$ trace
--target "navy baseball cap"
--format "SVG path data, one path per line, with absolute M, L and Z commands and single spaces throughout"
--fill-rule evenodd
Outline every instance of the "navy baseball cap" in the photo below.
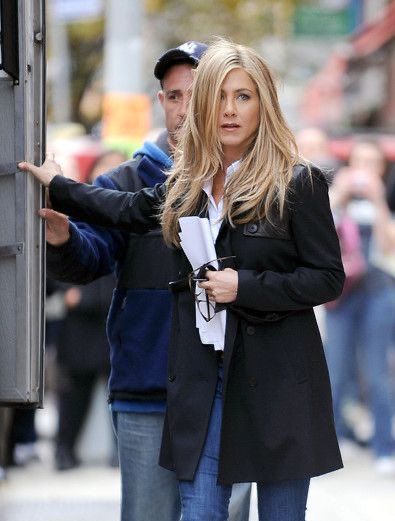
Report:
M 203 54 L 207 49 L 207 45 L 196 41 L 189 41 L 176 48 L 167 51 L 160 57 L 155 66 L 154 70 L 154 74 L 157 79 L 162 80 L 164 77 L 168 69 L 174 65 L 182 63 L 190 63 L 195 66 L 197 66 Z

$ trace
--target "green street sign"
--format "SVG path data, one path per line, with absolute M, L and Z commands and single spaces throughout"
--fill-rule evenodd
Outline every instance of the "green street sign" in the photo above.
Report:
M 295 9 L 294 26 L 294 34 L 297 36 L 310 36 L 323 37 L 340 36 L 349 34 L 353 26 L 351 18 L 351 12 L 349 8 L 337 9 L 338 10 L 321 7 L 307 6 L 300 6 Z

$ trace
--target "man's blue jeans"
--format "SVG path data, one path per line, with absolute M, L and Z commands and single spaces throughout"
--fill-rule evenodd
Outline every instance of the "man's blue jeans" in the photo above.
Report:
M 174 473 L 162 468 L 158 464 L 164 418 L 164 414 L 156 413 L 146 413 L 112 412 L 114 428 L 118 439 L 118 446 L 121 477 L 122 494 L 121 507 L 121 521 L 180 521 L 180 501 L 177 481 Z
M 357 374 L 356 367 L 358 361 L 364 383 L 366 387 L 368 402 L 374 417 L 375 429 L 373 440 L 373 449 L 377 457 L 389 455 L 393 452 L 394 443 L 391 431 L 391 423 L 392 409 L 389 365 L 387 354 L 393 338 L 395 307 L 395 296 L 394 287 L 390 286 L 368 292 L 362 288 L 356 288 L 348 295 L 341 300 L 337 307 L 326 311 L 326 334 L 325 349 L 331 380 L 334 412 L 337 432 L 339 438 L 347 437 L 348 433 L 342 415 L 342 406 L 350 385 L 350 379 Z
M 217 485 L 219 445 L 222 414 L 222 370 L 220 369 L 218 379 L 216 394 L 212 409 L 207 436 L 194 481 L 180 481 L 180 491 L 182 507 L 182 521 L 228 521 L 228 506 L 233 486 Z M 261 521 L 304 521 L 309 484 L 309 478 L 299 480 L 293 480 L 272 484 L 257 484 L 258 496 L 258 508 Z
M 114 429 L 117 435 L 121 477 L 122 496 L 121 503 L 121 521 L 179 521 L 181 507 L 177 480 L 174 473 L 161 468 L 158 464 L 164 418 L 164 414 L 156 413 L 145 414 L 122 412 L 113 412 L 112 416 Z M 249 516 L 250 490 L 249 484 L 236 485 L 232 496 L 229 521 L 248 521 Z

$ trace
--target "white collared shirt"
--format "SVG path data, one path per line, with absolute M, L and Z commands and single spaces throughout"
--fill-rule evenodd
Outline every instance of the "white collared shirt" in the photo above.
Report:
M 203 344 L 213 344 L 216 350 L 223 350 L 225 342 L 226 316 L 226 310 L 220 311 L 211 321 L 207 323 L 202 320 L 196 308 L 196 320 L 199 329 L 200 339 Z M 212 180 L 204 184 L 203 191 L 208 195 L 208 214 L 211 234 L 214 246 L 219 233 L 220 228 L 223 220 L 222 216 L 223 208 L 223 197 L 216 205 L 212 192 Z M 231 164 L 227 169 L 225 177 L 225 184 L 239 166 L 240 160 Z
M 203 191 L 207 194 L 208 198 L 208 212 L 211 232 L 214 245 L 218 235 L 222 222 L 223 202 L 223 196 L 220 200 L 217 205 L 212 194 L 212 181 L 207 181 L 203 187 Z M 225 184 L 232 175 L 237 169 L 240 163 L 240 160 L 237 160 L 230 165 L 227 169 L 225 177 Z

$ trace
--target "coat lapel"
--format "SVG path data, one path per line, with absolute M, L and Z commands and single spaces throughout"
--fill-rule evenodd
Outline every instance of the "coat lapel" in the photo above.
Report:
M 215 242 L 215 247 L 217 250 L 217 244 L 224 239 L 224 238 L 229 227 L 228 226 L 225 219 L 223 219 L 221 224 L 219 232 Z
M 208 207 L 208 198 L 206 193 L 202 191 L 198 209 L 196 213 L 197 216 L 201 218 L 209 218 Z

